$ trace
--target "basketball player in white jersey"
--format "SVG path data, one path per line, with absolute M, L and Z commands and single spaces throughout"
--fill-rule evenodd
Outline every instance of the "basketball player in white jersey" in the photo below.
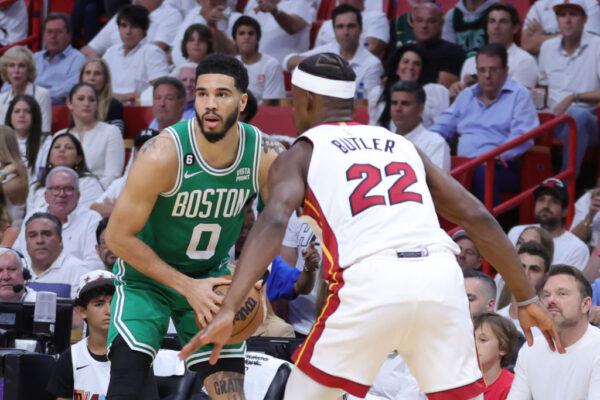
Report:
M 298 66 L 292 77 L 296 129 L 303 133 L 291 148 L 275 161 L 269 175 L 270 197 L 262 214 L 251 231 L 242 252 L 234 279 L 220 310 L 208 327 L 193 338 L 182 350 L 181 358 L 208 342 L 216 344 L 210 362 L 216 362 L 220 349 L 229 337 L 235 311 L 245 295 L 279 249 L 289 215 L 304 202 L 304 213 L 315 218 L 321 227 L 325 277 L 329 282 L 329 292 L 322 312 L 301 348 L 294 355 L 295 367 L 288 381 L 284 400 L 334 400 L 344 392 L 363 398 L 390 351 L 398 351 L 430 400 L 483 399 L 484 384 L 478 365 L 471 321 L 461 270 L 454 258 L 459 249 L 439 226 L 435 209 L 444 217 L 463 226 L 486 258 L 499 270 L 520 302 L 519 317 L 529 344 L 533 342 L 530 328 L 536 324 L 542 330 L 551 348 L 564 352 L 558 340 L 556 328 L 526 278 L 514 249 L 495 220 L 476 199 L 448 175 L 436 167 L 407 140 L 382 128 L 353 124 L 354 73 L 348 64 L 337 55 L 326 53 L 309 57 Z

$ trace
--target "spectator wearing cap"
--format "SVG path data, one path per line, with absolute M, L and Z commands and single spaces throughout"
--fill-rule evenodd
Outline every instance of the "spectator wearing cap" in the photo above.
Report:
M 493 312 L 495 308 L 496 289 L 496 285 L 493 279 L 488 274 L 475 270 L 466 270 L 464 273 L 464 282 L 468 300 L 469 300 L 469 307 L 471 315 L 474 318 L 487 312 Z
M 588 262 L 589 256 L 589 250 L 584 242 L 565 228 L 569 196 L 568 192 L 563 182 L 554 178 L 549 178 L 541 183 L 534 191 L 535 202 L 534 209 L 535 218 L 539 225 L 550 233 L 553 237 L 554 245 L 553 263 L 571 265 L 581 270 L 585 268 Z M 519 225 L 512 228 L 508 233 L 508 237 L 511 242 L 516 245 L 518 238 L 527 225 Z
M 529 91 L 521 84 L 508 77 L 507 54 L 506 48 L 498 43 L 491 43 L 482 47 L 476 56 L 477 70 L 477 83 L 461 92 L 451 106 L 436 117 L 435 124 L 428 129 L 440 134 L 447 139 L 453 139 L 459 134 L 457 152 L 458 156 L 474 158 L 522 136 L 539 125 L 539 119 Z M 498 155 L 494 170 L 494 204 L 500 202 L 500 192 L 518 193 L 520 189 L 520 169 L 518 158 L 534 145 L 531 139 Z M 472 193 L 483 202 L 485 187 L 485 166 L 481 165 L 473 170 Z
M 128 167 L 125 173 L 122 177 L 115 180 L 91 206 L 90 208 L 98 213 L 103 217 L 109 217 L 117 199 L 125 185 L 127 179 L 129 168 Z M 130 162 L 129 167 L 135 158 L 136 158 L 140 148 L 145 142 L 160 133 L 158 130 L 148 128 L 137 133 L 134 139 L 134 147 Z
M 556 15 L 552 7 L 556 4 L 564 2 L 564 0 L 537 0 L 531 4 L 527 13 L 521 36 L 521 47 L 535 56 L 539 53 L 541 45 L 547 40 L 557 36 L 559 31 Z M 600 6 L 597 0 L 583 0 L 589 17 L 585 27 L 585 31 L 600 35 Z
M 63 105 L 71 89 L 78 81 L 79 73 L 85 61 L 85 56 L 80 52 L 71 46 L 71 25 L 69 16 L 62 13 L 50 13 L 44 22 L 43 37 L 44 49 L 34 54 L 37 73 L 36 84 L 49 90 L 53 105 Z
M 61 223 L 62 236 L 60 237 L 65 253 L 77 258 L 80 266 L 89 271 L 95 266 L 98 258 L 95 248 L 95 231 L 101 216 L 96 212 L 84 207 L 77 207 L 80 196 L 78 174 L 73 170 L 66 167 L 55 167 L 47 174 L 46 183 L 45 198 L 48 205 L 39 209 L 28 210 L 25 220 L 27 221 L 33 214 L 38 212 L 49 213 L 56 217 Z M 26 225 L 21 230 L 13 247 L 24 253 L 27 245 Z
M 463 271 L 464 272 L 471 270 L 476 270 L 480 271 L 482 267 L 482 256 L 474 243 L 465 230 L 462 229 L 453 234 L 452 239 L 460 246 L 460 253 L 456 257 L 458 263 Z
M 577 176 L 579 174 L 586 148 L 598 146 L 598 120 L 596 110 L 597 104 L 600 100 L 600 38 L 585 31 L 584 26 L 588 17 L 584 0 L 564 0 L 553 7 L 558 23 L 560 35 L 544 42 L 541 48 L 539 56 L 539 84 L 548 86 L 548 105 L 554 115 L 559 116 L 566 113 L 574 118 L 577 129 L 577 147 L 576 156 Z M 569 134 L 569 128 L 566 123 L 555 128 L 554 137 L 564 140 L 562 171 L 568 167 Z
M 30 271 L 32 275 L 31 281 L 45 283 L 58 283 L 69 284 L 71 297 L 75 298 L 77 291 L 80 277 L 87 272 L 82 266 L 82 261 L 69 254 L 64 250 L 62 238 L 62 225 L 58 218 L 49 213 L 39 212 L 32 215 L 25 221 L 23 229 L 26 243 L 25 247 L 30 260 Z
M 107 246 L 105 238 L 106 232 L 105 234 L 106 227 L 108 223 L 109 217 L 104 217 L 98 224 L 96 231 L 96 251 L 101 262 L 102 262 L 101 267 L 108 271 L 112 271 L 114 265 L 117 258 L 116 256 Z
M 234 24 L 232 30 L 232 35 L 239 54 L 237 57 L 244 65 L 248 71 L 249 81 L 248 89 L 253 93 L 260 105 L 273 106 L 279 105 L 279 99 L 286 98 L 283 71 L 280 63 L 274 58 L 266 54 L 261 53 L 258 49 L 261 36 L 261 28 L 258 22 L 253 18 L 246 16 L 241 16 Z
M 532 346 L 522 346 L 517 359 L 514 380 L 506 400 L 526 400 L 535 399 L 554 400 L 577 399 L 600 399 L 600 330 L 590 325 L 588 319 L 592 294 L 592 288 L 580 271 L 573 267 L 565 265 L 555 265 L 551 269 L 542 290 L 541 299 L 556 325 L 559 339 L 566 351 L 564 355 L 553 351 L 545 345 L 544 340 L 535 340 Z
M 153 86 L 153 98 L 152 109 L 155 117 L 150 123 L 149 128 L 161 131 L 166 128 L 177 123 L 182 120 L 186 102 L 186 90 L 181 82 L 177 78 L 171 77 L 163 77 L 156 80 Z
M 123 103 L 136 104 L 140 94 L 158 78 L 168 75 L 168 68 L 167 59 L 164 51 L 157 46 L 147 41 L 146 36 L 150 23 L 147 9 L 139 5 L 128 5 L 120 9 L 117 19 L 121 41 L 107 49 L 103 57 L 109 67 L 112 78 L 112 86 L 114 97 Z
M 25 280 L 31 279 L 31 274 L 25 267 L 23 257 L 20 253 L 13 249 L 6 247 L 0 247 L 0 301 L 11 301 L 16 302 L 20 301 L 35 302 L 36 298 L 36 291 L 25 286 Z

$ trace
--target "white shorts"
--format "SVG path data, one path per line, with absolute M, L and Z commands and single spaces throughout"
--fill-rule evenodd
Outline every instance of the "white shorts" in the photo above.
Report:
M 474 335 L 462 273 L 453 253 L 448 250 L 438 250 L 427 256 L 416 258 L 397 258 L 395 250 L 387 250 L 362 259 L 348 268 L 336 272 L 330 282 L 329 293 L 322 312 L 301 348 L 294 355 L 295 363 L 304 373 L 325 386 L 340 388 L 356 396 L 364 397 L 389 353 L 395 349 L 403 357 L 424 393 L 443 392 L 454 389 L 468 398 L 474 397 L 482 391 L 480 370 L 475 346 Z

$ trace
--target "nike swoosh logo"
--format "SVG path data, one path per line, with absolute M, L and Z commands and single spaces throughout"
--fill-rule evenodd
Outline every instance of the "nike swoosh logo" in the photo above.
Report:
M 194 173 L 188 173 L 188 171 L 186 171 L 184 175 L 184 179 L 187 179 L 202 173 L 205 172 L 201 170 Z
M 89 363 L 88 365 L 80 366 L 81 367 L 76 367 L 76 370 L 79 370 L 87 367 L 91 365 Z

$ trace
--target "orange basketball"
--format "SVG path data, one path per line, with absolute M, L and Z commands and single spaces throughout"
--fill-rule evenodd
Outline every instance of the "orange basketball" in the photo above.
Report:
M 249 338 L 258 328 L 262 323 L 264 314 L 264 310 L 260 293 L 253 287 L 244 300 L 241 306 L 237 311 L 233 323 L 233 328 L 231 337 L 225 344 L 232 344 L 239 343 Z M 228 284 L 214 287 L 213 291 L 221 296 L 225 296 L 230 286 Z M 195 313 L 196 323 L 200 326 L 197 316 Z M 222 278 L 231 279 L 229 275 Z

